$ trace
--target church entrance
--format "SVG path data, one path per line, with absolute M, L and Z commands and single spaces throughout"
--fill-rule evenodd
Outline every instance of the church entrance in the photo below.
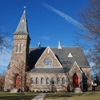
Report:
M 19 88 L 20 86 L 20 76 L 18 74 L 15 79 L 15 88 Z
M 74 88 L 79 87 L 78 76 L 76 73 L 73 75 L 73 86 Z

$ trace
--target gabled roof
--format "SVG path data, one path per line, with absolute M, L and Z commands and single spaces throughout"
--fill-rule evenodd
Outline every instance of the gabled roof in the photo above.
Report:
M 42 62 L 45 58 L 44 57 L 45 54 L 48 58 L 49 57 L 54 60 L 53 61 L 53 62 L 51 66 L 50 67 L 52 66 L 55 67 L 59 66 L 57 67 L 62 67 L 61 63 L 60 63 L 53 52 L 50 48 L 49 46 L 48 46 L 41 55 L 35 65 L 35 67 L 46 67 L 48 67 L 43 65 L 45 64 L 41 64 L 42 65 L 40 66 L 39 66 L 40 64 L 37 64 L 42 60 Z M 56 66 L 55 65 L 54 63 L 56 63 Z M 53 66 L 53 65 L 54 65 L 55 66 Z
M 21 18 L 16 30 L 14 34 L 28 34 L 28 29 L 26 16 L 26 11 L 24 9 L 24 11 Z
M 80 48 L 82 47 L 64 47 L 61 49 L 55 48 L 51 48 L 51 49 L 61 64 L 63 68 L 70 67 L 72 66 L 74 62 L 78 62 L 76 63 L 80 66 L 78 67 L 84 67 L 82 68 L 89 67 L 90 67 L 88 62 L 84 54 L 82 49 Z M 39 58 L 45 49 L 45 47 L 41 47 L 41 49 L 34 48 L 30 48 L 29 50 L 29 54 L 30 58 L 29 59 L 29 63 L 30 69 L 32 69 Z M 68 57 L 69 51 L 73 56 L 74 57 Z

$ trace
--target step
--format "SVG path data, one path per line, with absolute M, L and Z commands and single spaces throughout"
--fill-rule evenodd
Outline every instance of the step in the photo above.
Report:
M 18 93 L 18 89 L 14 88 L 9 92 L 12 93 Z
M 82 92 L 81 88 L 77 87 L 78 88 L 74 88 L 74 93 L 82 93 Z

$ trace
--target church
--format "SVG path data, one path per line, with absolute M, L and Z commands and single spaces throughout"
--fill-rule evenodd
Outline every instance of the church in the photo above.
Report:
M 28 27 L 26 15 L 26 11 L 24 9 L 24 11 L 18 25 L 16 30 L 13 35 L 14 39 L 12 54 L 11 60 L 10 60 L 6 74 L 5 78 L 4 91 L 10 91 L 15 88 L 16 89 L 20 89 L 23 91 L 27 90 L 26 89 L 26 87 L 31 91 L 69 91 L 69 88 L 71 92 L 72 91 L 76 88 L 81 88 L 82 91 L 86 91 L 91 90 L 91 80 L 92 82 L 90 71 L 90 67 L 85 55 L 81 47 L 77 46 L 67 47 L 62 47 L 59 40 L 58 45 L 59 46 L 53 48 L 48 46 L 46 47 L 41 47 L 41 43 L 39 41 L 38 46 L 39 47 L 34 48 L 30 48 L 29 46 L 31 38 L 30 38 L 28 30 Z

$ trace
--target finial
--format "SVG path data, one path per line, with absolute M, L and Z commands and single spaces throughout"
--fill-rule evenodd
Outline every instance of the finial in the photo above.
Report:
M 38 49 L 41 49 L 41 42 L 39 40 L 38 45 Z
M 62 49 L 61 44 L 60 46 L 60 41 L 58 41 L 58 49 Z
M 25 6 L 22 8 L 26 9 L 26 6 Z
M 25 14 L 26 7 L 27 6 L 22 7 L 24 8 L 24 12 Z

